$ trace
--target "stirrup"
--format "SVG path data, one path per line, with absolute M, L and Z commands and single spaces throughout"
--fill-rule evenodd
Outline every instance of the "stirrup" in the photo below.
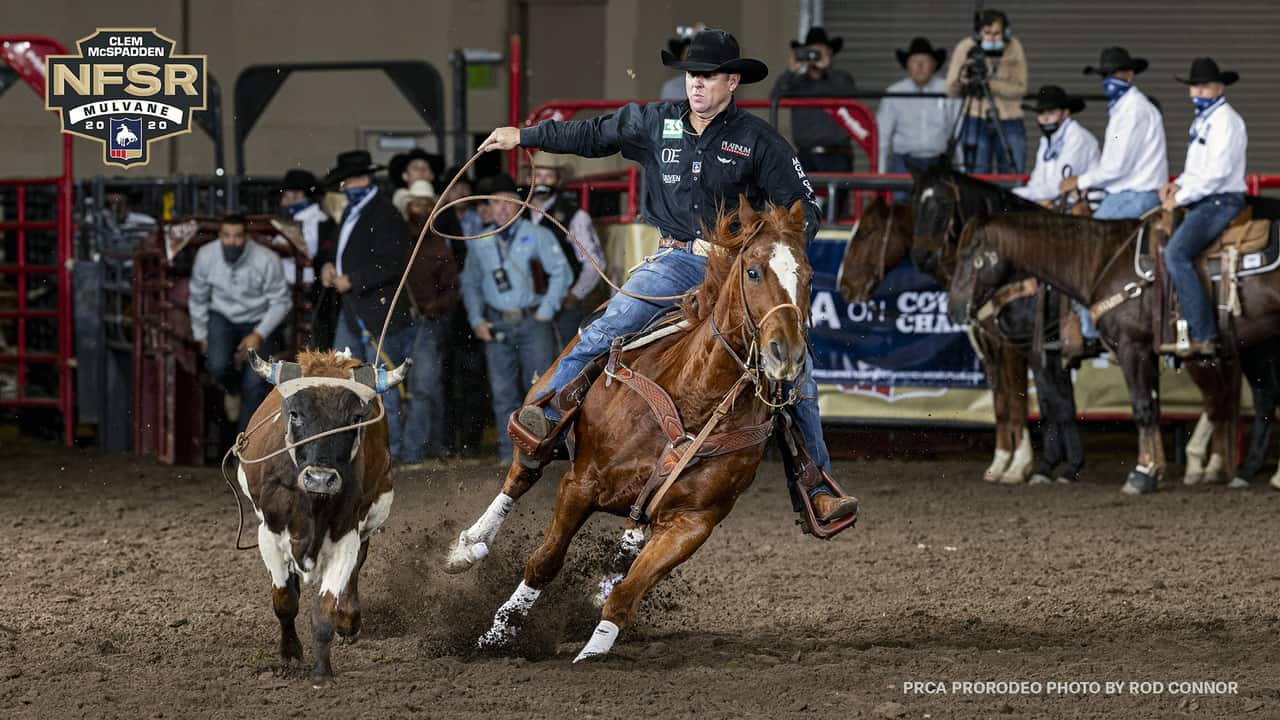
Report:
M 828 540 L 848 528 L 855 525 L 858 517 L 857 511 L 850 515 L 825 523 L 819 520 L 815 511 L 809 489 L 802 487 L 797 487 L 799 498 L 803 509 L 796 521 L 801 527 L 803 532 L 821 540 Z M 832 496 L 839 498 L 851 497 L 830 476 L 822 471 L 822 477 Z
M 518 421 L 519 409 L 512 413 L 508 420 L 507 431 L 514 445 L 519 452 L 536 463 L 538 467 L 545 465 L 557 459 L 572 459 L 573 453 L 565 439 L 566 431 L 573 423 L 580 408 L 575 406 L 563 412 L 561 418 L 552 428 L 545 438 L 536 435 Z M 535 400 L 532 405 L 544 410 L 554 396 L 548 393 Z

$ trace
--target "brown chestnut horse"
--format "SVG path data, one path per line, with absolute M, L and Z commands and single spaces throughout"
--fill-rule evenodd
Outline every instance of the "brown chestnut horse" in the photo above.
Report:
M 811 272 L 805 252 L 803 205 L 799 201 L 789 209 L 771 206 L 758 214 L 744 201 L 738 211 L 719 220 L 703 283 L 682 305 L 688 328 L 621 355 L 624 367 L 650 378 L 669 393 L 689 433 L 701 429 L 744 374 L 744 362 L 756 371 L 757 387 L 739 393 L 717 427 L 727 431 L 768 423 L 774 410 L 764 401 L 762 385 L 797 382 L 804 365 Z M 574 430 L 575 456 L 560 485 L 554 513 L 543 542 L 528 561 L 521 584 L 495 615 L 493 626 L 477 643 L 483 648 L 509 645 L 537 597 L 560 571 L 571 540 L 592 513 L 600 511 L 626 517 L 663 452 L 667 439 L 642 396 L 605 375 L 598 379 L 582 405 Z M 602 614 L 596 632 L 575 661 L 608 652 L 621 629 L 627 626 L 648 590 L 701 546 L 751 483 L 764 453 L 763 443 L 691 464 L 649 515 L 647 542 L 643 528 L 628 524 L 613 570 L 601 583 Z M 483 558 L 511 507 L 541 475 L 513 460 L 500 495 L 473 526 L 462 532 L 449 553 L 448 570 L 459 573 Z M 546 376 L 529 391 L 529 402 L 543 394 Z
M 1096 323 L 1102 338 L 1116 356 L 1124 372 L 1139 433 L 1139 457 L 1122 490 L 1135 495 L 1155 490 L 1164 471 L 1165 460 L 1159 428 L 1158 357 L 1153 345 L 1152 312 L 1153 293 L 1145 292 L 1133 265 L 1134 223 L 1093 221 L 1049 214 L 1037 215 L 1010 215 L 972 222 L 966 229 L 952 286 L 949 309 L 954 320 L 967 317 L 970 309 L 1016 272 L 1029 273 L 1049 283 L 1082 304 L 1097 309 L 1106 307 Z M 1215 361 L 1187 363 L 1186 367 L 1206 399 L 1207 417 L 1218 428 L 1232 429 L 1235 403 L 1234 363 L 1244 362 L 1250 383 L 1255 384 L 1253 363 L 1263 370 L 1271 366 L 1265 348 L 1272 348 L 1280 330 L 1280 272 L 1241 277 L 1239 289 L 1243 314 L 1236 320 L 1235 345 Z
M 983 476 L 988 482 L 1019 483 L 1026 479 L 1033 460 L 1027 423 L 1028 407 L 1026 380 L 1028 366 L 1033 370 L 1044 430 L 1044 450 L 1031 482 L 1070 481 L 1077 479 L 1084 462 L 1070 375 L 1058 362 L 1057 353 L 1047 352 L 1044 364 L 1031 348 L 1037 305 L 1032 297 L 1008 302 L 995 316 L 977 325 L 970 337 L 984 366 L 992 392 L 996 437 L 995 456 Z M 911 206 L 877 199 L 865 207 L 854 228 L 836 282 L 846 302 L 868 302 L 889 272 L 913 252 L 914 222 Z M 952 268 L 946 260 L 927 273 L 945 287 Z

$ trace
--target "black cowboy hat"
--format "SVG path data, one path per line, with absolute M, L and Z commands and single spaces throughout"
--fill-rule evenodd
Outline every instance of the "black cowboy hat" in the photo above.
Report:
M 381 165 L 373 163 L 370 153 L 364 150 L 352 150 L 340 153 L 337 157 L 335 166 L 325 176 L 324 183 L 325 187 L 332 187 L 347 179 L 362 175 L 370 175 L 385 168 Z
M 1240 76 L 1236 71 L 1221 71 L 1215 61 L 1208 57 L 1197 57 L 1192 62 L 1189 77 L 1185 78 L 1175 76 L 1175 79 L 1184 84 L 1190 85 L 1214 82 L 1220 82 L 1227 86 L 1236 82 Z
M 308 171 L 294 168 L 287 171 L 283 179 L 279 189 L 282 191 L 288 191 L 292 190 L 301 191 L 308 195 L 312 195 L 316 193 L 319 183 L 315 175 Z
M 1062 87 L 1055 85 L 1044 85 L 1039 90 L 1034 103 L 1024 102 L 1021 106 L 1023 110 L 1037 113 L 1060 109 L 1067 109 L 1070 113 L 1075 114 L 1083 110 L 1086 105 L 1082 98 L 1069 95 Z
M 757 83 L 768 76 L 768 68 L 764 63 L 755 59 L 741 57 L 738 42 L 730 33 L 721 30 L 709 29 L 697 33 L 691 40 L 687 56 L 684 60 L 665 50 L 661 53 L 662 62 L 666 67 L 691 72 L 740 74 L 740 84 Z
M 1104 77 L 1108 76 L 1115 72 L 1131 70 L 1137 74 L 1143 72 L 1148 66 L 1148 61 L 1143 58 L 1131 57 L 1129 53 L 1125 48 L 1112 46 L 1105 48 L 1101 51 L 1099 66 L 1086 66 L 1083 70 L 1083 74 L 1088 75 L 1094 74 Z
M 926 38 L 922 37 L 914 37 L 906 50 L 900 49 L 894 50 L 899 63 L 905 70 L 910 55 L 923 54 L 932 56 L 935 60 L 938 67 L 942 65 L 946 56 L 946 50 L 941 48 L 934 48 Z
M 668 52 L 675 57 L 679 58 L 691 42 L 691 38 L 679 37 L 670 37 L 667 42 Z
M 804 46 L 817 44 L 826 45 L 830 50 L 833 55 L 839 52 L 843 46 L 843 37 L 829 38 L 824 28 L 820 27 L 812 27 L 808 31 L 803 42 L 793 40 L 790 44 L 793 50 L 794 49 Z
M 416 147 L 408 152 L 395 155 L 388 162 L 387 166 L 389 178 L 395 187 L 406 187 L 402 176 L 409 164 L 414 160 L 421 159 L 428 163 L 436 180 L 439 181 L 442 176 L 444 168 L 444 160 L 443 156 L 425 151 L 421 148 Z

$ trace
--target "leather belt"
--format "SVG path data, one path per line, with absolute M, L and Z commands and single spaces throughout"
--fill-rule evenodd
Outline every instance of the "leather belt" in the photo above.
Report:
M 710 242 L 701 239 L 695 240 L 679 240 L 668 237 L 663 237 L 659 239 L 658 246 L 662 249 L 674 249 L 690 253 L 694 255 L 706 257 L 710 249 Z
M 509 323 L 517 323 L 528 317 L 535 315 L 537 310 L 537 306 L 514 310 L 500 310 L 487 305 L 485 307 L 485 315 L 490 321 L 499 320 Z

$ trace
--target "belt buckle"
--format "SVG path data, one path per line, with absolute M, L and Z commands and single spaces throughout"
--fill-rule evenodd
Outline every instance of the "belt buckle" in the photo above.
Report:
M 505 322 L 512 323 L 517 323 L 524 318 L 521 310 L 502 310 L 501 313 L 502 318 Z

